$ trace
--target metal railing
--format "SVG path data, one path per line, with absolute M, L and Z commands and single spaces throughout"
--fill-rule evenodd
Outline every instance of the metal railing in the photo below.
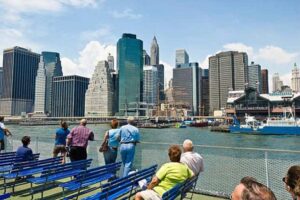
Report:
M 285 191 L 284 184 L 282 180 L 290 166 L 300 164 L 300 151 L 295 151 L 271 149 L 247 148 L 242 148 L 221 146 L 195 145 L 194 150 L 202 155 L 204 159 L 204 172 L 200 174 L 197 185 L 197 191 L 201 193 L 210 194 L 219 196 L 228 197 L 234 188 L 239 182 L 242 177 L 247 176 L 252 176 L 262 183 L 270 187 L 274 192 L 278 200 L 285 200 L 290 198 L 289 193 Z M 134 167 L 138 169 L 146 167 L 155 164 L 161 165 L 169 161 L 168 154 L 169 143 L 159 143 L 143 142 L 137 145 Z M 54 144 L 54 139 L 49 137 L 32 137 L 30 146 L 34 152 L 39 152 L 42 158 L 47 158 L 52 156 L 52 151 Z M 102 165 L 105 163 L 102 155 L 98 150 L 102 141 L 97 140 L 89 143 L 88 150 L 88 157 L 93 158 L 93 166 Z M 8 139 L 6 143 L 6 151 L 15 151 L 21 144 L 20 140 L 21 136 L 17 137 L 15 136 Z M 117 159 L 120 160 L 120 155 Z

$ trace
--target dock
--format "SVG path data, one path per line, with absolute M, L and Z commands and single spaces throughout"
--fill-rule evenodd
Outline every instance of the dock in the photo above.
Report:
M 229 127 L 228 125 L 222 125 L 218 126 L 212 126 L 210 129 L 210 131 L 217 132 L 228 132 L 226 133 L 230 132 Z

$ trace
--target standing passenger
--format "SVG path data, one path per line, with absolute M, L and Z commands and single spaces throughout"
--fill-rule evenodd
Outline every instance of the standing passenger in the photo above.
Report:
M 134 121 L 134 117 L 128 117 L 127 122 L 128 124 L 121 127 L 120 130 L 120 151 L 121 157 L 123 164 L 124 169 L 123 170 L 123 177 L 127 176 L 132 167 L 135 153 L 135 149 L 136 143 L 140 142 L 140 134 L 138 129 L 134 125 L 133 127 Z
M 53 150 L 53 157 L 57 157 L 60 152 L 61 154 L 61 155 L 63 158 L 62 163 L 65 163 L 66 151 L 66 141 L 67 137 L 70 132 L 68 128 L 68 126 L 67 122 L 63 121 L 61 121 L 61 128 L 60 128 L 56 130 L 55 142 L 55 146 Z
M 5 150 L 5 141 L 4 143 L 5 136 L 10 136 L 12 135 L 10 131 L 5 127 L 4 122 L 4 117 L 2 116 L 0 116 L 0 153 Z
M 80 121 L 80 125 L 72 129 L 70 133 L 67 137 L 67 146 L 71 147 L 70 148 L 70 158 L 71 162 L 80 160 L 84 160 L 87 159 L 87 151 L 86 149 L 88 144 L 88 140 L 94 140 L 94 133 L 90 129 L 86 127 L 87 123 L 87 119 L 83 119 Z
M 117 128 L 119 124 L 118 120 L 117 119 L 113 119 L 111 122 L 111 129 L 109 130 L 105 133 L 103 142 L 102 146 L 106 144 L 103 143 L 107 140 L 108 140 L 108 147 L 107 151 L 103 151 L 103 153 L 106 165 L 111 163 L 115 163 L 116 161 L 118 149 L 120 137 L 120 129 Z

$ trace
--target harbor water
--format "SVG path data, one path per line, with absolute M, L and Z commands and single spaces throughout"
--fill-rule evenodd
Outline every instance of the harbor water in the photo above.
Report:
M 270 135 L 266 136 L 261 135 L 235 134 L 215 132 L 210 132 L 209 128 L 195 128 L 190 127 L 182 129 L 171 128 L 163 129 L 140 129 L 141 133 L 141 143 L 137 145 L 135 164 L 135 168 L 139 169 L 145 167 L 155 164 L 161 165 L 168 161 L 167 150 L 170 144 L 181 144 L 186 138 L 190 139 L 194 142 L 195 150 L 201 154 L 204 158 L 205 170 L 200 176 L 197 187 L 200 192 L 214 194 L 224 196 L 228 196 L 239 181 L 244 176 L 252 176 L 256 178 L 261 182 L 269 186 L 275 193 L 278 199 L 289 199 L 289 194 L 284 190 L 284 186 L 281 180 L 291 165 L 300 164 L 300 137 L 287 135 L 281 136 Z M 40 153 L 42 158 L 51 157 L 54 143 L 54 134 L 57 126 L 29 126 L 9 125 L 8 127 L 14 135 L 8 141 L 8 146 L 9 150 L 15 150 L 20 144 L 20 138 L 24 135 L 28 135 L 33 139 L 30 145 L 33 150 Z M 94 161 L 93 165 L 100 165 L 104 164 L 103 156 L 98 151 L 102 139 L 105 131 L 109 129 L 108 125 L 94 125 L 87 125 L 94 131 L 96 140 L 89 143 L 88 154 Z

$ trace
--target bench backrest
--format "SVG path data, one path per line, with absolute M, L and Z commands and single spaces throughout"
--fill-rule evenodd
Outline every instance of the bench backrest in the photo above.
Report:
M 162 199 L 165 200 L 172 200 L 179 196 L 181 194 L 181 190 L 182 190 L 184 184 L 182 183 L 175 185 L 174 187 L 167 191 L 162 195 Z
M 0 166 L 11 165 L 19 162 L 23 162 L 23 157 L 19 156 L 15 156 L 17 155 L 14 156 L 9 158 L 6 158 L 2 160 L 0 158 Z M 33 154 L 33 158 L 35 158 L 32 160 L 38 160 L 40 155 L 38 152 L 37 154 Z
M 62 157 L 58 157 L 54 158 L 51 158 L 40 160 L 27 161 L 23 162 L 19 162 L 15 163 L 13 167 L 12 172 L 16 172 L 21 170 L 37 168 L 45 167 L 50 166 L 59 165 L 61 163 L 62 159 Z
M 4 157 L 8 157 L 16 155 L 16 152 L 2 152 L 4 153 L 0 153 L 0 158 Z

